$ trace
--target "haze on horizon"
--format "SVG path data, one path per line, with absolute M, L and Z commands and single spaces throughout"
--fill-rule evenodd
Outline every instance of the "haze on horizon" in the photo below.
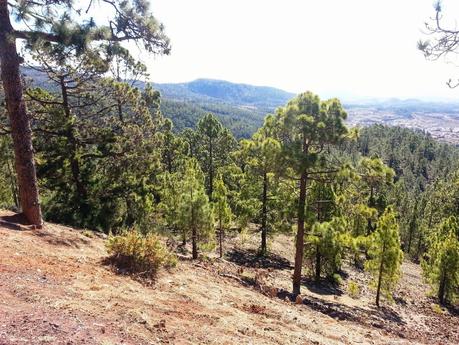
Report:
M 446 85 L 447 79 L 459 77 L 459 67 L 446 61 L 428 62 L 417 48 L 417 40 L 426 38 L 422 31 L 426 20 L 434 15 L 433 0 L 388 0 L 384 1 L 362 0 L 325 0 L 317 1 L 285 0 L 281 1 L 271 0 L 218 0 L 152 0 L 152 11 L 165 26 L 172 43 L 172 55 L 153 57 L 141 53 L 141 57 L 149 68 L 152 81 L 161 83 L 190 81 L 199 78 L 207 78 L 227 80 L 232 82 L 271 86 L 294 92 L 310 90 L 324 97 L 338 96 L 344 100 L 391 97 L 442 100 L 459 98 L 459 88 L 451 90 Z M 444 8 L 451 13 L 459 7 L 451 1 L 444 1 Z

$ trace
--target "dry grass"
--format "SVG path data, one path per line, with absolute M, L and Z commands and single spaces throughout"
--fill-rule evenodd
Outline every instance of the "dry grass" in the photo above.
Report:
M 292 242 L 287 236 L 280 238 L 272 248 L 277 255 L 261 263 L 261 267 L 247 267 L 240 263 L 214 259 L 204 262 L 181 261 L 172 272 L 161 272 L 154 286 L 149 287 L 127 276 L 115 274 L 110 268 L 100 263 L 106 258 L 105 239 L 99 236 L 89 237 L 79 231 L 48 223 L 42 231 L 18 231 L 0 226 L 0 344 L 178 344 L 407 344 L 426 343 L 457 344 L 458 318 L 447 313 L 439 314 L 432 311 L 431 304 L 426 297 L 426 309 L 412 302 L 419 299 L 419 288 L 402 297 L 406 302 L 386 311 L 387 315 L 379 314 L 371 307 L 372 292 L 362 291 L 362 298 L 355 301 L 345 294 L 340 296 L 325 294 L 323 289 L 303 289 L 304 304 L 296 305 L 282 295 L 282 289 L 289 290 L 291 270 L 287 267 L 273 268 L 268 265 L 284 264 L 278 257 L 289 258 Z M 410 287 L 419 286 L 419 272 L 417 266 L 407 265 L 407 280 L 402 283 Z M 249 240 L 242 249 L 254 250 L 256 239 Z M 384 318 L 395 317 L 389 311 L 399 316 L 404 324 Z M 445 327 L 457 332 L 444 332 Z M 228 250 L 238 243 L 229 243 Z M 332 314 L 335 309 L 342 314 Z M 339 316 L 348 315 L 348 319 Z

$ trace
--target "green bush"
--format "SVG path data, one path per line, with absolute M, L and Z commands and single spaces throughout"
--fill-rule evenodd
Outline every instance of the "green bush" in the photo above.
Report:
M 354 299 L 357 299 L 360 295 L 360 288 L 358 284 L 354 281 L 350 280 L 347 287 L 347 291 L 350 297 Z
M 110 237 L 106 245 L 111 260 L 117 267 L 130 273 L 137 273 L 139 276 L 151 278 L 155 276 L 159 268 L 164 267 L 168 268 L 176 265 L 177 261 L 176 256 L 170 253 L 166 247 L 162 243 L 158 236 L 154 234 L 149 234 L 145 236 L 134 230 L 132 230 L 119 235 Z

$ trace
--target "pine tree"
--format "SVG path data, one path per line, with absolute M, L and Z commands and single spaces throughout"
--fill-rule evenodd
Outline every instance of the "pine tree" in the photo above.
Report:
M 192 159 L 185 164 L 185 172 L 183 176 L 183 197 L 179 209 L 182 213 L 181 222 L 182 227 L 187 226 L 191 228 L 192 248 L 192 255 L 193 259 L 197 259 L 198 255 L 198 243 L 201 242 L 207 241 L 212 237 L 211 232 L 213 228 L 213 216 L 210 203 L 204 189 L 204 177 L 197 161 Z
M 218 231 L 219 251 L 219 255 L 221 259 L 223 256 L 223 243 L 224 239 L 225 231 L 229 226 L 231 222 L 232 218 L 232 212 L 230 207 L 229 207 L 227 198 L 228 192 L 220 174 L 215 182 L 212 199 L 213 201 L 213 212 L 217 223 Z
M 422 264 L 424 275 L 428 281 L 436 291 L 439 302 L 443 304 L 454 301 L 458 294 L 459 282 L 459 223 L 456 217 L 449 217 L 442 222 L 432 233 L 428 241 L 429 247 Z
M 100 2 L 91 2 L 89 7 L 85 4 L 76 4 L 72 1 L 46 0 L 12 2 L 0 0 L 0 49 L 1 77 L 5 93 L 15 157 L 15 163 L 21 208 L 23 213 L 30 223 L 40 227 L 42 220 L 32 143 L 32 131 L 23 96 L 23 87 L 20 74 L 22 59 L 18 54 L 16 43 L 18 39 L 25 41 L 25 45 L 32 50 L 36 44 L 47 44 L 73 48 L 78 52 L 82 52 L 91 46 L 113 42 L 134 41 L 141 43 L 147 51 L 154 53 L 168 53 L 170 48 L 168 39 L 163 32 L 163 28 L 150 13 L 148 1 L 105 0 Z M 105 23 L 96 23 L 93 19 L 87 20 L 86 16 L 80 15 L 84 11 L 91 14 L 104 8 L 116 14 Z M 20 29 L 14 29 L 11 18 L 15 19 Z
M 342 226 L 338 227 L 340 218 L 335 218 L 336 212 L 336 196 L 334 192 L 332 184 L 320 180 L 311 182 L 308 200 L 309 207 L 307 217 L 312 224 L 310 232 L 307 237 L 305 253 L 305 257 L 315 269 L 315 277 L 316 281 L 320 280 L 321 274 L 324 271 L 327 277 L 331 277 L 336 273 L 340 266 L 339 264 L 342 248 L 340 241 L 340 230 Z
M 163 186 L 161 208 L 163 211 L 167 226 L 175 228 L 182 233 L 182 237 L 185 241 L 191 230 L 192 252 L 193 259 L 197 259 L 198 255 L 198 247 L 200 243 L 211 243 L 213 238 L 212 233 L 214 227 L 213 223 L 214 219 L 211 205 L 205 192 L 204 183 L 204 177 L 198 162 L 195 158 L 190 158 L 185 161 L 178 172 L 172 174 L 166 173 L 163 179 Z
M 252 140 L 242 140 L 239 153 L 243 158 L 250 185 L 252 192 L 252 198 L 258 199 L 261 204 L 260 216 L 261 224 L 261 238 L 260 255 L 267 255 L 267 242 L 269 222 L 269 213 L 276 212 L 276 210 L 269 207 L 269 199 L 272 199 L 272 189 L 274 189 L 274 175 L 278 168 L 278 162 L 280 151 L 280 143 L 273 137 L 272 132 L 273 118 L 269 115 L 265 120 L 265 125 L 254 134 Z
M 278 137 L 281 143 L 283 164 L 292 170 L 299 179 L 299 194 L 297 208 L 297 225 L 295 263 L 293 278 L 293 294 L 300 294 L 301 279 L 304 251 L 305 219 L 307 192 L 307 186 L 312 176 L 336 172 L 338 167 L 330 163 L 326 156 L 326 146 L 339 144 L 344 141 L 348 132 L 343 120 L 348 116 L 337 99 L 333 99 L 323 102 L 314 94 L 308 92 L 299 95 L 288 103 L 286 107 L 279 109 L 277 115 L 279 127 Z
M 334 217 L 329 221 L 317 222 L 313 224 L 310 234 L 307 239 L 307 246 L 305 250 L 305 259 L 310 261 L 315 270 L 314 276 L 316 281 L 319 281 L 322 273 L 324 273 L 326 278 L 331 279 L 341 268 L 341 264 L 344 253 L 345 220 L 339 217 Z
M 105 49 L 93 49 L 77 55 L 71 50 L 36 46 L 37 55 L 33 59 L 42 63 L 32 67 L 46 75 L 49 91 L 38 88 L 27 89 L 26 96 L 34 115 L 33 128 L 37 135 L 34 141 L 38 159 L 38 174 L 45 189 L 44 209 L 50 220 L 81 226 L 86 226 L 107 231 L 136 223 L 140 227 L 146 227 L 151 209 L 155 182 L 159 167 L 161 136 L 163 121 L 159 108 L 159 93 L 147 86 L 143 92 L 124 83 L 105 77 L 105 73 L 110 66 L 113 58 Z
M 387 202 L 385 193 L 384 192 L 384 186 L 392 184 L 394 176 L 394 171 L 386 165 L 384 163 L 381 159 L 375 157 L 369 158 L 365 157 L 360 160 L 357 170 L 358 169 L 362 182 L 360 191 L 361 195 L 363 191 L 368 191 L 368 197 L 366 205 L 367 206 L 376 210 L 380 214 L 385 210 Z M 367 235 L 370 235 L 373 231 L 375 227 L 370 218 L 369 217 L 367 227 Z
M 170 173 L 176 172 L 180 164 L 183 164 L 183 161 L 188 152 L 189 147 L 184 139 L 180 136 L 175 135 L 173 132 L 173 122 L 169 119 L 165 119 L 163 130 L 163 135 L 164 137 L 162 149 L 162 162 L 166 171 Z
M 403 258 L 403 253 L 400 247 L 400 242 L 399 227 L 397 222 L 395 212 L 388 206 L 378 221 L 376 229 L 372 235 L 371 240 L 371 245 L 368 253 L 370 258 L 365 264 L 366 269 L 372 274 L 373 278 L 372 285 L 376 286 L 376 305 L 380 307 L 380 296 L 383 295 L 391 300 L 391 293 L 400 276 L 400 268 Z
M 197 125 L 196 135 L 195 139 L 197 140 L 196 154 L 206 178 L 206 184 L 207 194 L 211 199 L 213 194 L 214 180 L 218 168 L 230 163 L 230 153 L 234 150 L 237 145 L 237 143 L 229 130 L 223 127 L 219 119 L 214 115 L 210 113 L 200 119 Z
M 0 204 L 0 208 L 6 209 L 13 208 L 18 208 L 19 206 L 18 193 L 16 179 L 14 174 L 13 159 L 13 155 L 11 141 L 7 136 L 0 136 Z

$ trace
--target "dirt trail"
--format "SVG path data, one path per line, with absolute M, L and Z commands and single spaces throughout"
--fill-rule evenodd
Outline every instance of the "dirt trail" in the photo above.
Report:
M 145 286 L 127 276 L 115 274 L 112 268 L 102 265 L 105 257 L 104 238 L 95 236 L 87 237 L 84 232 L 48 223 L 43 230 L 19 230 L 12 226 L 0 223 L 0 344 L 93 344 L 104 345 L 127 344 L 417 344 L 458 344 L 458 318 L 447 313 L 435 314 L 429 304 L 415 315 L 410 308 L 411 295 L 399 298 L 409 301 L 386 310 L 394 313 L 403 320 L 402 328 L 395 329 L 399 322 L 385 320 L 368 305 L 351 305 L 366 302 L 357 302 L 344 294 L 338 297 L 323 294 L 323 290 L 305 293 L 305 303 L 300 305 L 282 299 L 282 289 L 274 294 L 271 286 L 287 289 L 291 272 L 282 242 L 273 250 L 280 254 L 264 263 L 250 261 L 250 243 L 238 246 L 242 248 L 240 252 L 230 250 L 229 261 L 195 262 L 182 259 L 172 272 L 162 272 L 154 286 Z M 430 322 L 436 322 L 437 327 L 455 327 L 455 332 L 440 334 L 431 328 L 420 329 Z M 419 268 L 408 266 L 415 278 L 408 276 L 409 284 L 418 285 Z M 365 310 L 355 318 L 343 316 L 360 309 Z M 412 320 L 417 321 L 418 334 L 412 330 Z M 384 326 L 388 322 L 395 330 Z M 334 313 L 335 309 L 345 314 Z

